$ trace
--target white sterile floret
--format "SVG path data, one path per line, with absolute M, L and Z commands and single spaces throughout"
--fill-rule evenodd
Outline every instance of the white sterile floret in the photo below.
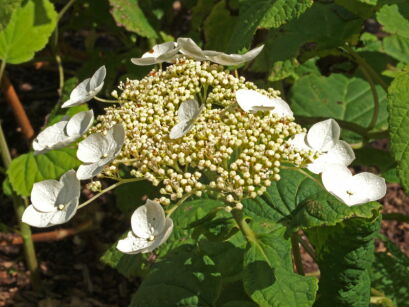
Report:
M 73 142 L 83 135 L 89 129 L 92 124 L 94 119 L 94 115 L 92 110 L 77 113 L 68 120 L 66 119 L 44 129 L 33 141 L 32 145 L 35 153 L 43 153 L 49 150 L 61 148 Z
M 25 223 L 35 227 L 47 227 L 67 222 L 75 215 L 78 205 L 80 193 L 80 183 L 74 170 L 70 170 L 61 177 L 59 181 L 53 180 L 45 180 L 34 184 L 31 194 L 31 200 L 32 204 L 27 207 L 23 213 L 22 220 Z
M 212 51 L 204 51 L 204 53 L 208 60 L 215 63 L 222 65 L 230 66 L 233 65 L 239 65 L 243 63 L 248 62 L 254 59 L 261 52 L 264 47 L 264 45 L 262 45 L 258 47 L 251 50 L 244 54 L 227 54 L 222 52 Z
M 336 164 L 347 166 L 355 159 L 355 155 L 350 145 L 344 141 L 339 140 L 341 130 L 337 122 L 331 118 L 314 124 L 309 130 L 307 134 L 303 133 L 295 136 L 288 142 L 294 147 L 301 150 L 312 150 L 320 153 L 319 157 L 311 163 L 307 165 L 307 169 L 314 173 L 319 174 L 329 165 Z
M 279 97 L 275 98 L 270 98 L 257 92 L 258 91 L 243 89 L 241 89 L 235 92 L 237 102 L 243 111 L 247 112 L 254 113 L 258 111 L 269 111 L 281 117 L 293 117 L 293 113 L 288 104 L 284 100 Z
M 145 253 L 150 252 L 165 242 L 170 235 L 173 229 L 173 220 L 165 216 L 164 210 L 160 204 L 151 200 L 147 200 L 145 204 L 135 210 L 131 218 L 131 229 L 126 238 L 119 241 L 117 245 L 117 249 L 124 253 L 130 254 Z
M 125 131 L 122 124 L 117 124 L 107 131 L 106 135 L 100 132 L 92 134 L 78 144 L 77 158 L 84 163 L 77 169 L 77 177 L 81 180 L 89 179 L 95 176 L 101 172 L 105 166 L 107 164 L 113 160 L 120 152 L 125 139 Z
M 176 139 L 181 137 L 188 133 L 193 127 L 195 121 L 202 111 L 205 105 L 200 106 L 196 100 L 188 100 L 183 102 L 178 109 L 178 115 L 179 123 L 174 126 L 171 130 L 169 136 L 172 139 Z
M 171 62 L 175 59 L 176 55 L 179 51 L 180 47 L 177 46 L 175 42 L 167 42 L 153 46 L 151 50 L 143 54 L 141 58 L 132 58 L 131 61 L 134 64 L 143 66 L 156 64 L 164 62 Z
M 70 99 L 63 103 L 62 108 L 66 108 L 82 104 L 89 101 L 98 94 L 101 90 L 104 84 L 104 80 L 106 76 L 106 70 L 105 66 L 101 66 L 93 75 L 92 77 L 84 80 L 78 85 L 73 90 L 70 95 Z
M 329 192 L 345 203 L 346 205 L 351 206 L 377 200 L 383 197 L 386 193 L 386 186 L 385 181 L 383 178 L 371 173 L 365 172 L 356 175 L 352 175 L 351 171 L 346 166 L 340 165 L 330 165 L 322 172 L 322 181 L 328 192 Z
M 253 60 L 263 49 L 264 45 L 258 47 L 251 50 L 244 54 L 228 54 L 221 52 L 210 50 L 203 50 L 190 38 L 182 38 L 177 39 L 177 46 L 180 47 L 180 52 L 185 55 L 190 57 L 196 60 L 202 61 L 206 60 L 222 65 L 239 65 L 246 62 Z

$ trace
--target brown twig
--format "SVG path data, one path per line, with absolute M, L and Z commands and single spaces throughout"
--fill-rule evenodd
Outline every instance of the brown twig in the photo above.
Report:
M 1 90 L 5 98 L 10 105 L 15 116 L 26 140 L 31 140 L 34 135 L 34 131 L 22 104 L 17 94 L 6 73 L 4 73 L 1 84 Z
M 89 230 L 92 225 L 92 220 L 90 220 L 76 227 L 72 228 L 64 229 L 60 229 L 48 232 L 39 233 L 31 235 L 34 242 L 41 242 L 58 241 L 85 231 Z M 0 246 L 9 245 L 19 245 L 23 244 L 23 239 L 20 235 L 14 234 L 10 240 L 4 240 L 0 242 Z

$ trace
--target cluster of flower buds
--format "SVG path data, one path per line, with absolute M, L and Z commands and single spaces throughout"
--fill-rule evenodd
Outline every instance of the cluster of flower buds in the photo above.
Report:
M 132 59 L 133 64 L 144 65 L 171 63 L 166 69 L 154 69 L 142 80 L 129 80 L 120 84 L 121 94 L 113 93 L 119 105 L 105 108 L 105 113 L 97 118 L 97 123 L 90 128 L 94 119 L 92 111 L 81 112 L 43 130 L 34 141 L 33 147 L 37 153 L 65 146 L 85 136 L 78 145 L 77 158 L 84 163 L 76 171 L 72 170 L 63 175 L 59 181 L 47 180 L 35 184 L 31 194 L 32 204 L 25 211 L 22 221 L 37 227 L 46 227 L 66 222 L 71 219 L 79 207 L 80 181 L 101 177 L 117 180 L 148 180 L 159 189 L 162 196 L 156 201 L 147 200 L 146 204 L 136 209 L 131 220 L 132 228 L 127 237 L 119 242 L 117 248 L 126 253 L 140 253 L 152 251 L 168 238 L 173 228 L 173 222 L 164 212 L 163 207 L 192 195 L 201 196 L 204 191 L 232 205 L 226 205 L 226 209 L 243 208 L 241 200 L 262 195 L 273 182 L 280 180 L 280 165 L 285 164 L 306 168 L 315 174 L 322 173 L 322 181 L 327 190 L 350 206 L 381 198 L 386 193 L 385 181 L 374 174 L 364 173 L 353 176 L 347 167 L 355 157 L 350 145 L 340 139 L 340 126 L 331 119 L 313 125 L 308 132 L 296 123 L 289 105 L 272 89 L 258 89 L 253 83 L 233 75 L 221 65 L 234 66 L 249 61 L 259 54 L 263 45 L 242 55 L 203 50 L 188 38 L 180 38 L 176 41 L 157 45 L 139 58 Z M 101 67 L 89 78 L 80 83 L 62 107 L 68 107 L 84 103 L 92 99 L 102 89 L 106 72 L 105 67 Z M 100 181 L 92 181 L 87 185 L 91 190 L 103 192 Z M 128 171 L 128 178 L 121 178 L 120 171 Z

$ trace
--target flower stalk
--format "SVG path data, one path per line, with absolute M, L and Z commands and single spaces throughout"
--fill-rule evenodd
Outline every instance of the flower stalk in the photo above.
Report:
M 20 197 L 13 191 L 11 196 L 13 203 L 13 205 L 17 216 L 21 237 L 22 235 L 24 248 L 26 262 L 30 272 L 30 277 L 33 288 L 37 290 L 41 285 L 39 269 L 34 244 L 32 239 L 32 235 L 31 231 L 30 226 L 22 222 L 22 216 L 27 204 L 27 200 Z M 3 130 L 0 123 L 0 149 L 3 163 L 6 169 L 8 168 L 12 160 Z

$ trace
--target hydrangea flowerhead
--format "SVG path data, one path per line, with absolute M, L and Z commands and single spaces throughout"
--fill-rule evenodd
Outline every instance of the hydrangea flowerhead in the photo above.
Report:
M 63 120 L 55 124 L 50 126 L 45 129 L 34 139 L 32 144 L 33 148 L 36 153 L 43 153 L 49 150 L 56 149 L 64 147 L 73 142 L 79 138 L 88 131 L 93 122 L 94 118 L 93 111 L 91 110 L 77 113 L 68 120 Z
M 173 229 L 173 222 L 169 217 L 165 217 L 164 210 L 160 204 L 151 200 L 147 200 L 145 204 L 135 210 L 131 218 L 131 230 L 125 239 L 119 241 L 117 245 L 117 249 L 124 253 L 130 254 L 145 253 L 153 251 L 167 240 Z
M 78 205 L 80 193 L 80 183 L 74 170 L 70 170 L 61 177 L 59 181 L 55 180 L 45 180 L 34 184 L 31 194 L 31 203 L 25 210 L 22 217 L 22 221 L 34 227 L 47 227 L 64 223 L 70 220 L 76 213 Z
M 77 157 L 80 161 L 85 162 L 77 169 L 77 177 L 81 180 L 89 179 L 100 173 L 106 165 L 114 159 L 120 152 L 125 139 L 125 131 L 122 124 L 116 124 L 105 133 L 100 132 L 89 135 L 87 138 L 80 142 L 78 146 Z
M 92 77 L 84 80 L 78 85 L 73 90 L 70 95 L 70 99 L 63 103 L 62 108 L 66 108 L 75 106 L 80 105 L 91 100 L 93 98 L 100 92 L 104 84 L 104 80 L 106 76 L 106 70 L 105 66 L 101 66 L 93 75 Z

